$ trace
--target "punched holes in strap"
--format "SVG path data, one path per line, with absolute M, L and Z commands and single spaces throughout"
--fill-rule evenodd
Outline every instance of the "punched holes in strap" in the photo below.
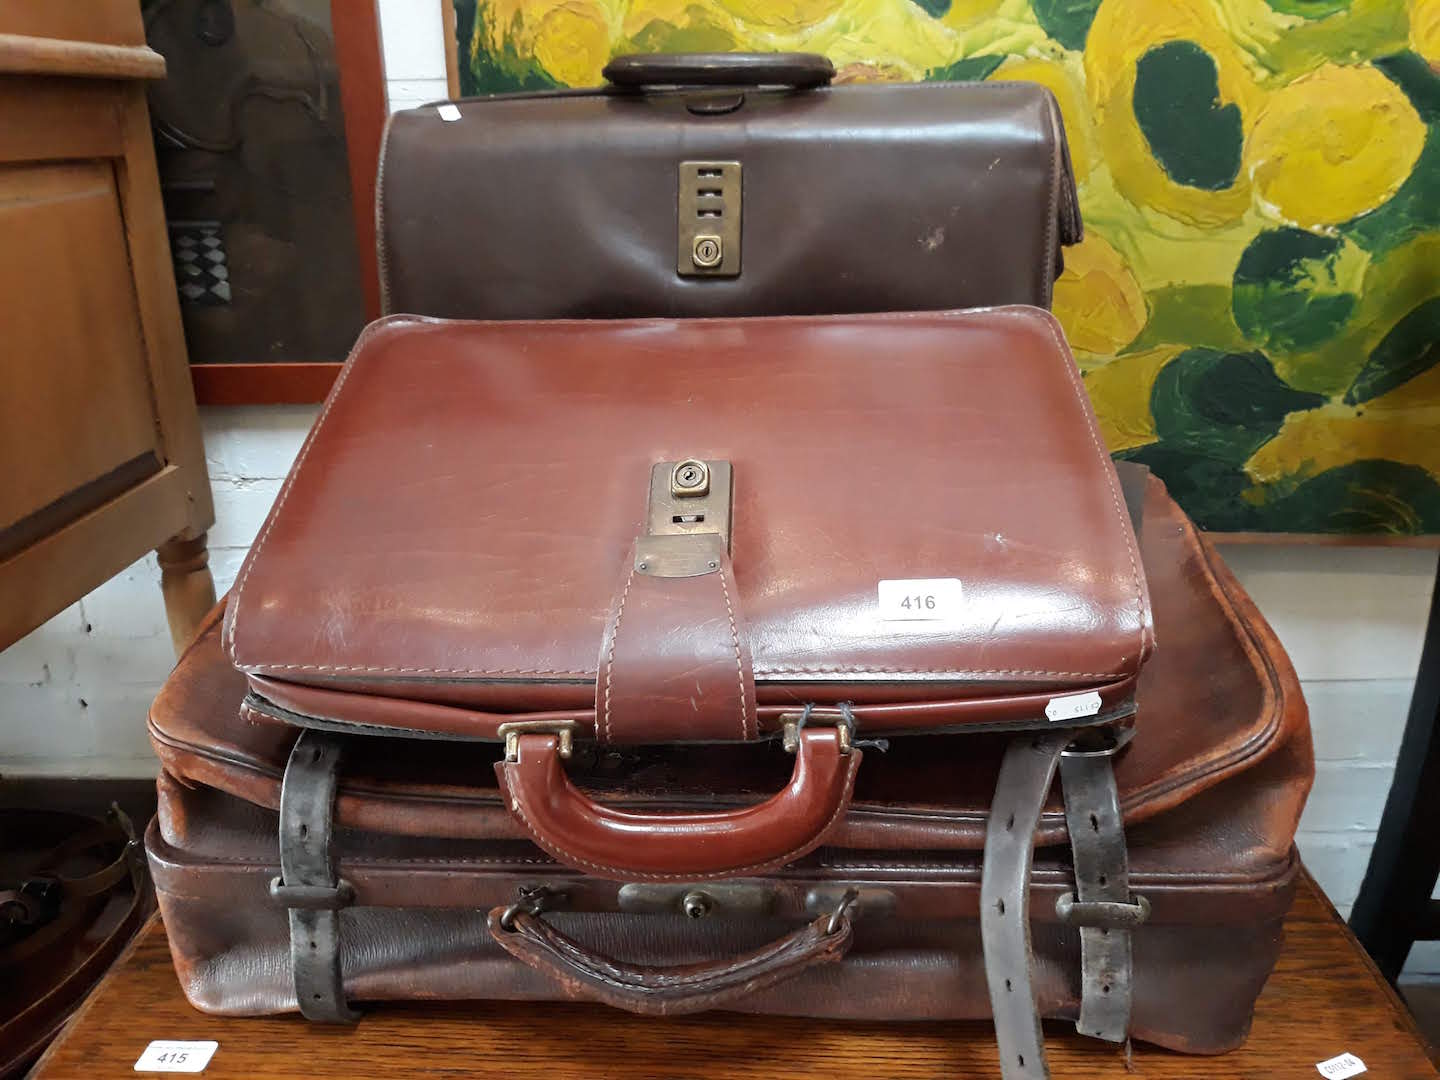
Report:
M 307 728 L 297 739 L 287 764 L 281 788 L 279 836 L 281 875 L 270 882 L 271 897 L 288 908 L 292 971 L 299 1010 L 308 1020 L 326 1022 L 351 1022 L 360 1016 L 348 1006 L 344 995 L 340 955 L 339 910 L 353 903 L 353 888 L 337 876 L 333 860 L 333 816 L 340 760 L 340 741 L 335 736 Z
M 1081 927 L 1082 1001 L 1077 1031 L 1117 1043 L 1125 1040 L 1130 1019 L 1132 958 L 1130 928 L 1140 925 L 1148 915 L 1148 902 L 1129 895 L 1128 862 L 1111 759 L 1121 743 L 1113 743 L 1100 750 L 1068 749 L 1072 735 L 1058 733 L 1039 737 L 1022 736 L 1012 740 L 1003 759 L 987 828 L 981 891 L 982 944 L 1004 1080 L 1040 1080 L 1048 1076 L 1039 1012 L 1034 996 L 1028 904 L 1034 833 L 1058 764 L 1060 771 L 1077 884 L 1075 893 L 1062 896 L 1056 906 L 1060 921 Z
M 1034 834 L 1063 749 L 1072 736 L 1064 732 L 1034 736 L 1019 736 L 1011 740 L 1003 758 L 987 825 L 982 873 L 980 922 L 984 963 L 1004 1080 L 1043 1080 L 1048 1076 L 1040 1018 L 1034 994 L 1028 904 Z
M 1055 909 L 1061 921 L 1080 928 L 1082 990 L 1077 1032 L 1119 1044 L 1127 1038 L 1132 1002 L 1132 934 L 1128 931 L 1144 922 L 1150 909 L 1145 899 L 1132 897 L 1129 890 L 1128 857 L 1112 762 L 1114 749 L 1087 750 L 1076 747 L 1061 753 L 1060 772 L 1076 882 L 1075 892 L 1060 896 Z

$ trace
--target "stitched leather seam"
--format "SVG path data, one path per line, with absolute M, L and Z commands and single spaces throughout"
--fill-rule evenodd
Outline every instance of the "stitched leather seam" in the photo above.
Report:
M 230 657 L 237 667 L 241 666 L 236 647 L 237 627 L 244 588 L 292 489 L 306 459 L 350 375 L 358 365 L 354 362 L 371 337 L 394 323 L 416 321 L 403 318 L 389 318 L 372 323 L 362 332 L 350 354 L 350 358 L 335 385 L 318 419 L 308 436 L 253 549 L 248 553 L 242 573 L 234 591 L 233 608 L 230 612 L 229 639 Z
M 737 628 L 723 566 L 718 574 L 726 608 L 735 654 L 739 687 L 739 699 L 741 715 L 741 739 L 744 740 L 750 737 L 746 685 Z
M 531 940 L 567 960 L 593 977 L 618 989 L 641 992 L 656 992 L 675 984 L 694 983 L 697 993 L 707 992 L 712 984 L 747 975 L 750 970 L 790 951 L 802 950 L 811 943 L 803 932 L 814 927 L 809 923 L 799 935 L 789 934 L 764 949 L 720 970 L 710 973 L 698 981 L 694 975 L 658 970 L 629 970 L 616 964 L 608 958 L 586 953 L 575 943 L 555 934 L 536 931 Z
M 268 672 L 282 670 L 299 670 L 311 672 L 364 672 L 382 674 L 451 674 L 505 676 L 560 676 L 593 677 L 595 673 L 588 671 L 548 669 L 537 670 L 517 669 L 504 669 L 484 670 L 461 668 L 417 667 L 397 667 L 358 665 L 261 664 L 241 666 L 242 671 L 263 675 Z
M 1047 179 L 1047 210 L 1044 240 L 1040 269 L 1041 289 L 1045 297 L 1045 306 L 1049 307 L 1053 297 L 1056 255 L 1060 246 L 1057 239 L 1060 183 L 1060 141 L 1064 136 L 1056 131 L 1055 113 L 1059 106 L 1047 103 L 1046 112 L 1050 123 L 1052 144 Z
M 596 863 L 572 854 L 558 844 L 549 842 L 533 824 L 525 812 L 523 801 L 513 786 L 507 785 L 511 794 L 511 806 L 539 846 L 566 862 L 604 874 L 617 874 L 628 880 L 706 880 L 739 875 L 781 865 L 814 849 L 831 829 L 850 801 L 859 761 L 857 756 L 850 764 L 841 799 L 834 812 L 815 834 L 787 853 L 743 866 L 708 872 L 690 873 L 633 872 L 622 867 Z
M 1126 515 L 1109 456 L 1100 441 L 1096 425 L 1091 421 L 1087 427 L 1093 447 L 1102 463 L 1102 467 L 1111 496 L 1116 518 L 1124 537 L 1135 589 L 1136 610 L 1140 623 L 1137 659 L 1143 654 L 1146 635 L 1144 613 L 1144 593 L 1133 531 L 1126 524 Z M 1065 367 L 1082 412 L 1088 411 L 1088 399 L 1077 367 L 1072 359 Z M 1057 323 L 1051 317 L 1042 320 L 1062 356 L 1068 356 L 1068 348 L 1059 332 Z
M 375 191 L 375 217 L 377 267 L 379 284 L 381 316 L 391 312 L 388 255 L 388 247 L 385 235 L 385 175 L 389 141 L 394 113 L 386 117 L 377 164 Z
M 369 869 L 391 871 L 413 865 L 435 865 L 463 867 L 469 865 L 532 865 L 562 868 L 552 857 L 476 857 L 408 857 L 391 859 L 371 857 L 359 863 L 347 864 L 342 868 L 352 873 Z M 213 854 L 193 855 L 204 862 L 199 865 L 217 864 L 247 866 L 274 866 L 265 857 L 249 858 L 224 856 Z
M 605 674 L 605 689 L 603 697 L 602 729 L 604 742 L 611 742 L 611 698 L 613 683 L 613 667 L 619 632 L 628 596 L 636 571 L 632 560 L 632 566 L 620 599 L 612 632 Z
M 792 667 L 755 667 L 755 673 L 761 675 L 814 674 L 906 674 L 936 676 L 1050 676 L 1096 678 L 1115 678 L 1125 674 L 1120 672 L 1080 672 L 1034 669 L 917 669 L 895 666 L 868 666 L 851 668 Z M 312 672 L 360 672 L 380 674 L 447 674 L 502 677 L 509 676 L 567 676 L 579 678 L 595 678 L 596 671 L 393 667 L 353 665 L 254 664 L 236 666 L 243 672 L 262 675 L 272 671 L 297 670 Z
M 1079 672 L 1036 669 L 917 669 L 901 667 L 832 668 L 806 667 L 778 668 L 756 668 L 756 673 L 768 675 L 802 674 L 839 675 L 862 674 L 901 674 L 951 676 L 995 676 L 1056 676 L 1098 678 L 1117 678 L 1126 673 L 1110 672 Z

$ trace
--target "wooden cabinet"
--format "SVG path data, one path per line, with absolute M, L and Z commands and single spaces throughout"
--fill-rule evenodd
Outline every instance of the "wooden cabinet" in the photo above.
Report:
M 164 59 L 146 47 L 138 0 L 88 0 L 83 4 L 0 0 L 0 649 L 11 643 L 147 552 L 158 550 L 171 629 L 178 648 L 214 597 L 204 540 L 213 510 L 185 351 L 145 101 L 145 80 L 164 76 Z

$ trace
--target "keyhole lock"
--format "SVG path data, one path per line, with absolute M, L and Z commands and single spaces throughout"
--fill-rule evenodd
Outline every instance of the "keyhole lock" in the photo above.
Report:
M 692 260 L 697 267 L 708 269 L 718 266 L 722 262 L 723 256 L 722 242 L 720 237 L 715 235 L 700 235 L 695 237 L 692 252 Z
M 693 459 L 678 462 L 672 471 L 671 480 L 672 494 L 678 497 L 695 497 L 707 494 L 710 486 L 710 476 L 708 467 L 703 462 Z
M 712 902 L 710 897 L 702 892 L 697 891 L 686 894 L 682 900 L 682 909 L 685 915 L 693 919 L 703 918 L 709 914 L 712 909 Z

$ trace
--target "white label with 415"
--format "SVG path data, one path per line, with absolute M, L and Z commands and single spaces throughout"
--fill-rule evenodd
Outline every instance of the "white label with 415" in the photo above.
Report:
M 135 1072 L 180 1072 L 197 1073 L 203 1071 L 219 1046 L 217 1041 L 191 1041 L 157 1040 L 149 1043 L 133 1067 Z
M 878 602 L 880 618 L 885 621 L 950 621 L 960 616 L 963 594 L 961 580 L 953 578 L 935 579 L 907 579 L 881 580 L 878 584 Z

